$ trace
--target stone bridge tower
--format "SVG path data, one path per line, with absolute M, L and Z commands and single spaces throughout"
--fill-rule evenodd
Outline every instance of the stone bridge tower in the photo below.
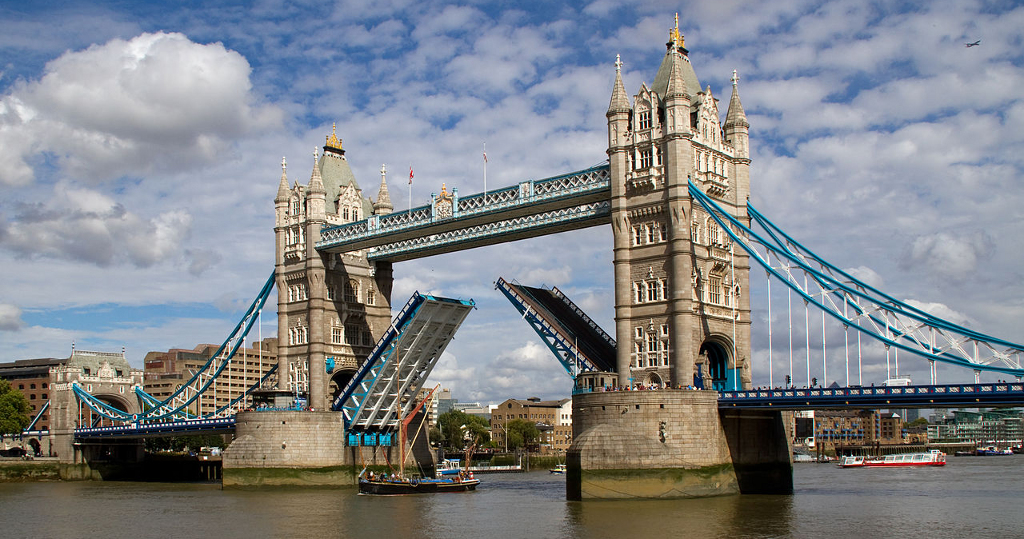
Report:
M 643 83 L 630 105 L 622 81 L 619 61 L 607 116 L 614 246 L 615 316 L 619 384 L 669 384 L 673 387 L 748 387 L 750 383 L 750 348 L 749 263 L 745 253 L 733 247 L 730 238 L 688 194 L 688 179 L 733 214 L 749 222 L 745 207 L 749 193 L 749 165 L 748 124 L 738 96 L 737 81 L 734 71 L 732 94 L 724 122 L 720 121 L 719 104 L 711 89 L 701 87 L 678 29 L 678 15 L 664 58 L 651 86 Z
M 573 395 L 573 443 L 567 453 L 567 499 L 685 497 L 746 493 L 792 493 L 791 453 L 780 412 L 719 410 L 717 391 L 698 390 L 750 387 L 750 310 L 748 294 L 749 268 L 747 256 L 734 248 L 728 236 L 689 195 L 688 180 L 742 221 L 750 222 L 745 210 L 749 187 L 748 125 L 740 101 L 734 72 L 731 100 L 723 123 L 710 85 L 702 91 L 678 28 L 678 17 L 664 58 L 651 86 L 642 84 L 630 105 L 622 82 L 620 61 L 607 114 L 608 122 L 616 308 L 617 371 L 620 384 L 668 384 L 673 388 L 657 391 L 602 391 Z
M 130 366 L 123 353 L 94 352 L 73 350 L 71 356 L 64 364 L 50 368 L 50 417 L 51 449 L 62 462 L 79 464 L 93 460 L 102 452 L 109 451 L 110 447 L 104 447 L 74 444 L 74 428 L 98 425 L 110 425 L 110 421 L 95 415 L 85 406 L 80 405 L 70 386 L 76 382 L 82 389 L 103 401 L 129 413 L 141 412 L 134 388 L 143 386 L 144 379 L 143 372 Z M 140 455 L 121 455 L 108 455 L 117 460 L 136 460 Z M 133 452 L 141 451 L 139 443 L 133 443 L 128 449 Z M 125 448 L 122 443 L 122 453 Z
M 322 227 L 363 220 L 371 215 L 390 213 L 393 209 L 385 182 L 385 169 L 381 169 L 381 184 L 376 202 L 364 197 L 348 163 L 341 141 L 333 128 L 320 154 L 314 151 L 314 161 L 308 185 L 289 185 L 284 160 L 278 192 L 275 199 L 276 283 L 278 293 L 279 387 L 308 397 L 309 406 L 317 410 L 325 410 L 351 377 L 390 323 L 392 277 L 392 265 L 388 262 L 368 262 L 363 250 L 341 254 L 319 253 L 315 248 Z

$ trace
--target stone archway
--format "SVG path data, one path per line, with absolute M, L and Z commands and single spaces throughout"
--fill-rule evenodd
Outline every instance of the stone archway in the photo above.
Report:
M 704 381 L 710 381 L 710 387 L 705 383 L 705 389 L 713 389 L 719 391 L 730 388 L 733 383 L 732 377 L 736 375 L 730 367 L 732 363 L 730 348 L 726 342 L 715 338 L 709 338 L 700 346 L 700 355 L 707 358 L 703 365 L 706 372 L 702 373 Z
M 78 426 L 83 428 L 114 426 L 121 423 L 115 423 L 109 419 L 93 411 L 83 404 L 81 404 L 81 422 Z M 120 395 L 99 393 L 92 396 L 103 402 L 123 411 L 130 413 L 135 412 L 137 407 L 124 398 Z
M 647 373 L 642 383 L 646 386 L 651 386 L 660 388 L 663 384 L 663 380 L 661 376 L 656 372 L 651 372 Z
M 336 369 L 332 374 L 329 383 L 328 391 L 329 395 L 329 400 L 332 404 L 336 398 L 340 395 L 344 388 L 354 376 L 356 374 L 356 370 L 350 369 Z

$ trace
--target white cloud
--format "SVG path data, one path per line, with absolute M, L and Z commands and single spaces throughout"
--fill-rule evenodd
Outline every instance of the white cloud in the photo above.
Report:
M 0 102 L 0 140 L 10 143 L 0 147 L 0 184 L 23 185 L 38 174 L 30 171 L 41 153 L 54 156 L 59 166 L 72 176 L 88 182 L 97 182 L 128 175 L 186 169 L 213 162 L 239 138 L 281 123 L 280 110 L 259 103 L 249 82 L 250 66 L 242 56 L 218 43 L 205 45 L 193 43 L 180 33 L 143 34 L 128 41 L 117 39 L 81 51 L 69 52 L 47 64 L 44 74 L 37 81 L 19 82 Z
M 943 232 L 918 236 L 913 239 L 902 260 L 902 266 L 912 269 L 922 269 L 936 274 L 945 278 L 958 281 L 966 279 L 974 273 L 980 264 L 991 257 L 995 248 L 990 237 L 981 230 L 968 234 L 958 234 Z
M 970 317 L 949 307 L 943 303 L 918 301 L 913 299 L 905 299 L 904 302 L 911 306 L 944 320 L 964 327 L 969 327 L 973 322 Z
M 848 274 L 867 285 L 879 290 L 882 290 L 884 285 L 884 281 L 882 277 L 871 268 L 864 266 L 859 266 L 859 267 L 847 269 L 845 270 Z
M 21 319 L 22 312 L 20 308 L 14 305 L 0 303 L 0 331 L 14 331 L 19 329 L 24 326 L 24 322 Z
M 98 191 L 61 182 L 55 188 L 51 204 L 23 205 L 8 223 L 0 223 L 0 246 L 24 257 L 41 257 L 82 261 L 104 267 L 121 262 L 126 262 L 139 267 L 146 267 L 180 256 L 182 244 L 191 231 L 191 215 L 180 209 L 174 209 L 147 219 L 127 211 L 124 207 Z

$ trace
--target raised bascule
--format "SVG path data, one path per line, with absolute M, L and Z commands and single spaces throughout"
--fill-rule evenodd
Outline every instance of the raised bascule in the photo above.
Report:
M 395 460 L 397 429 L 418 417 L 417 399 L 434 365 L 474 307 L 474 301 L 416 294 L 392 317 L 393 266 L 396 262 L 588 227 L 611 225 L 615 300 L 614 328 L 607 334 L 561 291 L 533 287 L 489 275 L 573 379 L 573 442 L 567 456 L 567 499 L 654 498 L 793 492 L 791 449 L 781 410 L 875 406 L 928 407 L 945 404 L 1005 406 L 1024 403 L 1021 361 L 1024 347 L 943 321 L 859 282 L 799 244 L 750 205 L 749 126 L 740 99 L 736 72 L 724 117 L 710 86 L 701 88 L 676 20 L 652 85 L 643 84 L 630 100 L 624 87 L 618 58 L 607 114 L 607 164 L 467 196 L 445 186 L 425 206 L 394 212 L 384 167 L 375 200 L 362 194 L 335 129 L 315 156 L 308 183 L 289 182 L 284 160 L 275 205 L 275 271 L 239 324 L 210 361 L 172 397 L 162 402 L 142 393 L 136 373 L 118 362 L 63 370 L 54 399 L 53 436 L 61 458 L 88 468 L 89 456 L 121 442 L 123 452 L 137 451 L 131 441 L 152 435 L 233 431 L 236 438 L 224 453 L 224 485 L 353 483 L 361 466 Z M 750 279 L 752 265 L 767 273 L 769 320 L 773 281 L 822 314 L 822 347 L 826 315 L 847 332 L 846 388 L 777 388 L 769 368 L 767 390 L 752 388 Z M 190 415 L 190 405 L 216 382 L 276 286 L 278 295 L 278 368 L 250 389 L 301 403 L 303 409 L 250 410 L 248 393 L 206 418 Z M 850 382 L 850 331 L 884 346 L 887 378 L 899 378 L 899 352 L 930 362 L 931 385 L 867 388 Z M 974 371 L 976 384 L 941 386 L 937 381 L 937 362 Z M 980 384 L 982 371 L 1017 377 L 1017 383 Z M 422 464 L 433 465 L 427 445 L 410 448 Z M 812 384 L 808 343 L 807 386 Z M 889 376 L 891 351 L 896 372 Z

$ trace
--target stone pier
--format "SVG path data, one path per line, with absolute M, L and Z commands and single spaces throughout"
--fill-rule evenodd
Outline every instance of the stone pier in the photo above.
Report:
M 566 497 L 571 500 L 641 498 L 675 498 L 702 497 L 746 493 L 792 493 L 792 470 L 788 443 L 779 413 L 718 413 L 717 392 L 689 390 L 599 392 L 574 395 L 573 408 L 574 441 L 568 452 Z
M 397 463 L 399 459 L 399 447 L 351 447 L 347 445 L 342 414 L 335 412 L 279 411 L 247 411 L 236 415 L 236 439 L 223 451 L 223 486 L 228 487 L 290 485 L 347 486 L 356 485 L 358 475 L 365 465 L 379 470 L 386 469 L 389 463 Z M 419 461 L 424 469 L 433 469 L 433 463 L 424 460 L 432 458 L 426 435 L 417 438 L 415 448 L 409 449 L 416 458 L 408 458 L 409 467 L 415 469 L 419 467 L 415 462 Z M 414 421 L 410 428 L 411 433 L 419 422 Z

